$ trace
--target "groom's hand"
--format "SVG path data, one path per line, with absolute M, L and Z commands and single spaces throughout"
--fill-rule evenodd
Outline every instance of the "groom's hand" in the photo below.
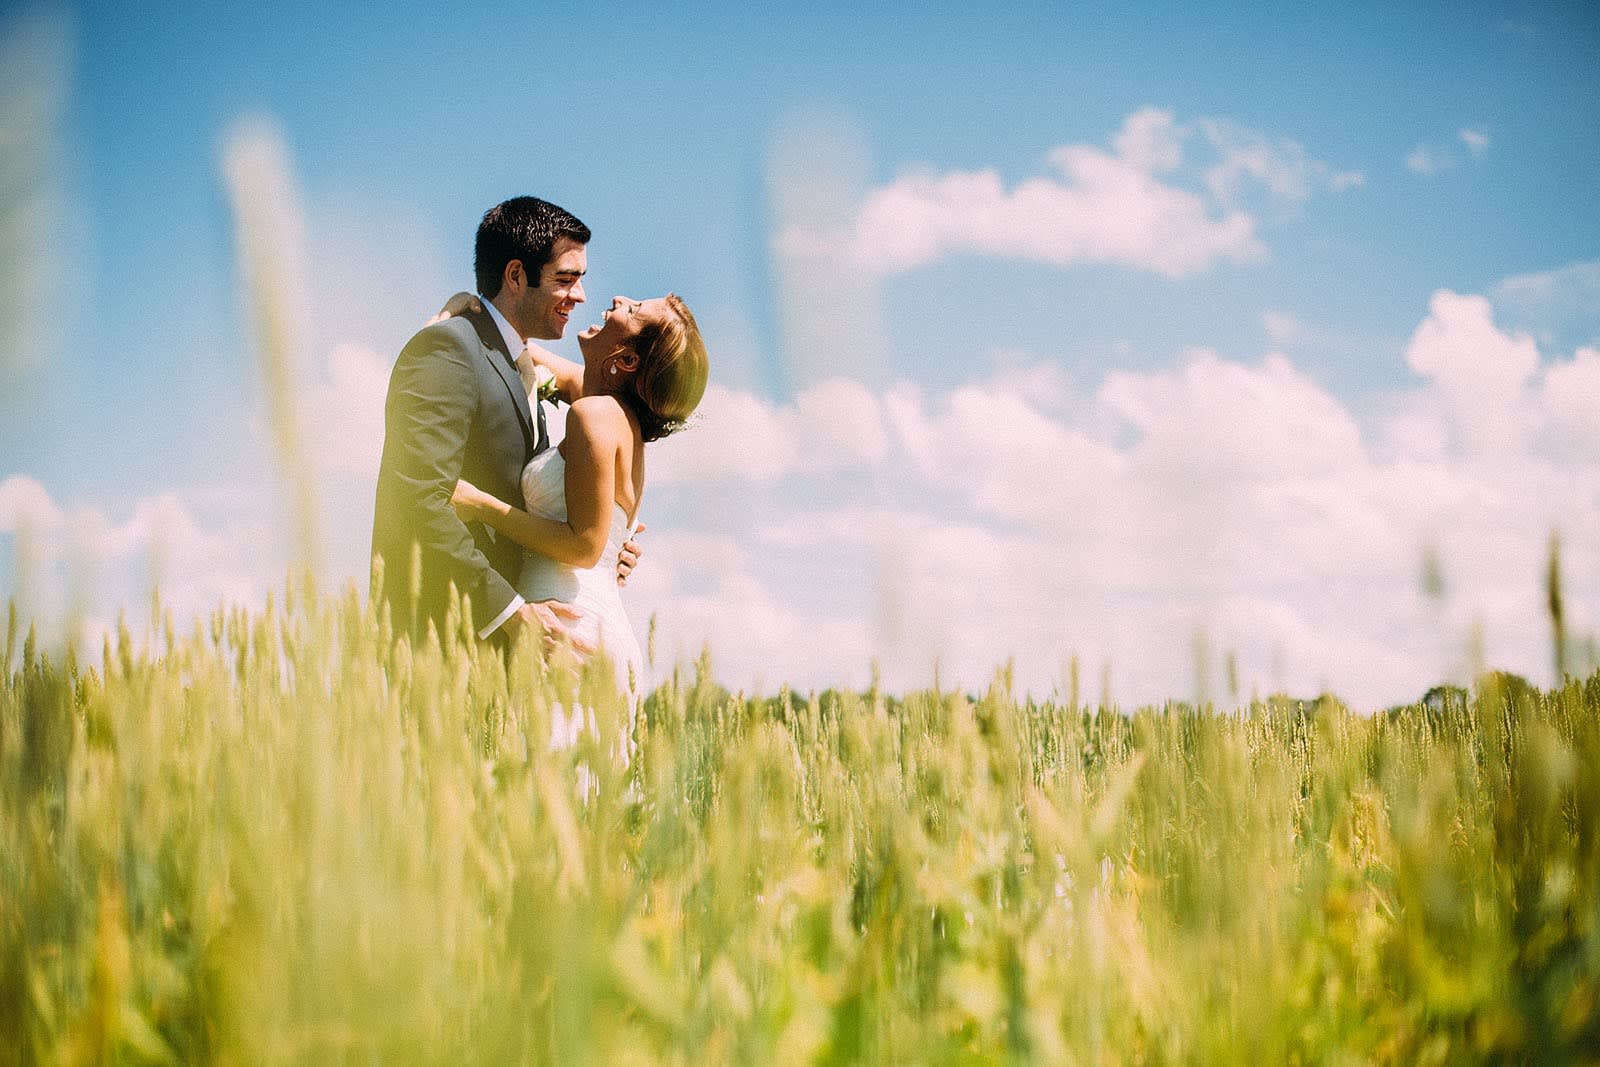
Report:
M 582 620 L 584 614 L 573 606 L 557 601 L 546 601 L 537 603 L 524 603 L 507 621 L 507 626 L 528 627 L 530 633 L 540 635 L 546 651 L 552 651 L 563 643 L 568 643 L 582 659 L 594 652 L 593 644 L 573 634 L 573 627 Z M 510 634 L 515 639 L 515 631 Z
M 629 539 L 622 544 L 619 551 L 617 563 L 617 585 L 621 587 L 625 586 L 629 575 L 633 569 L 637 565 L 642 554 L 642 550 L 631 534 Z M 641 522 L 635 527 L 634 534 L 642 533 L 647 527 Z

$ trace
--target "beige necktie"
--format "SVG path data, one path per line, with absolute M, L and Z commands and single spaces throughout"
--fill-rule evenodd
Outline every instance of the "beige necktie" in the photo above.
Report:
M 531 354 L 525 347 L 516 357 L 515 365 L 524 387 L 532 403 L 536 386 L 535 366 Z

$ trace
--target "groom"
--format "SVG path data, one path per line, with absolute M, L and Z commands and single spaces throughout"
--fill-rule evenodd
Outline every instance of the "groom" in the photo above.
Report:
M 430 622 L 442 632 L 452 587 L 470 599 L 473 629 L 481 639 L 512 636 L 523 626 L 552 640 L 563 637 L 578 614 L 564 604 L 527 602 L 513 589 L 524 549 L 479 523 L 464 524 L 449 504 L 456 480 L 462 477 L 516 507 L 524 507 L 520 473 L 529 460 L 549 445 L 540 406 L 529 402 L 533 367 L 522 353 L 524 339 L 559 340 L 575 307 L 586 299 L 582 287 L 590 229 L 564 209 L 532 197 L 516 197 L 489 210 L 478 228 L 475 245 L 475 280 L 485 308 L 425 327 L 403 348 L 391 374 L 385 409 L 385 438 L 377 484 L 372 553 L 384 561 L 382 596 L 397 627 L 421 638 Z M 619 563 L 619 577 L 631 568 L 632 559 Z

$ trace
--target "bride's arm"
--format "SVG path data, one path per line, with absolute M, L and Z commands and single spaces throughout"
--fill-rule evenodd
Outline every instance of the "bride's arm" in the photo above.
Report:
M 597 404 L 578 402 L 569 412 L 563 449 L 565 461 L 565 488 L 568 518 L 566 522 L 543 518 L 514 507 L 464 481 L 459 481 L 450 500 L 464 519 L 484 522 L 529 550 L 569 566 L 586 569 L 596 565 L 604 551 L 609 532 L 610 509 L 615 490 L 615 465 L 618 443 L 616 419 L 626 420 L 619 410 L 609 419 L 602 397 Z
M 526 342 L 526 346 L 536 365 L 543 366 L 552 373 L 561 399 L 571 404 L 582 396 L 583 364 L 563 358 L 533 342 Z M 471 311 L 477 313 L 483 310 L 481 298 L 465 291 L 452 295 L 441 308 L 440 312 L 428 321 L 428 325 Z
M 550 370 L 553 375 L 561 399 L 572 405 L 582 396 L 583 372 L 582 364 L 563 358 L 529 340 L 525 345 L 535 364 Z

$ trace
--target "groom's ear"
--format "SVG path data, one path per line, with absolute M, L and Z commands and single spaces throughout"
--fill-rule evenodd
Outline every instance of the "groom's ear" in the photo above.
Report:
M 503 270 L 502 288 L 510 288 L 514 291 L 520 288 L 533 287 L 537 282 L 530 279 L 522 261 L 518 259 L 510 259 Z

